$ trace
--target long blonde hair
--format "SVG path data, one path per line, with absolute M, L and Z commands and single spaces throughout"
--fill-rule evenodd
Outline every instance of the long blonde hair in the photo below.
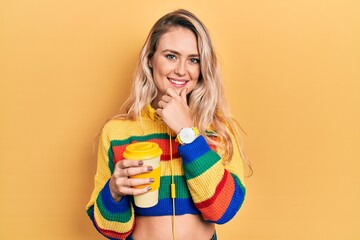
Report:
M 165 15 L 156 22 L 150 31 L 140 54 L 139 60 L 134 75 L 132 89 L 130 95 L 121 108 L 121 113 L 115 116 L 114 118 L 137 120 L 141 117 L 141 113 L 145 107 L 151 103 L 157 95 L 158 91 L 155 85 L 152 74 L 152 70 L 149 66 L 149 61 L 155 53 L 158 42 L 162 35 L 169 31 L 173 27 L 182 27 L 190 30 L 197 36 L 198 48 L 200 59 L 201 73 L 197 85 L 188 96 L 188 101 L 191 114 L 198 129 L 205 137 L 207 141 L 220 146 L 224 154 L 223 158 L 225 163 L 232 158 L 234 149 L 232 145 L 236 144 L 240 151 L 241 156 L 245 159 L 240 142 L 240 128 L 235 119 L 231 117 L 225 97 L 220 70 L 208 31 L 202 22 L 193 14 L 186 10 L 181 9 L 169 13 Z M 208 137 L 204 132 L 210 128 L 215 131 L 220 140 L 215 142 Z M 233 134 L 234 139 L 230 138 Z

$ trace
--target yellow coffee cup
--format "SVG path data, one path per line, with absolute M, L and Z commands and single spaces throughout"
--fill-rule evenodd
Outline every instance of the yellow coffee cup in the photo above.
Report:
M 137 161 L 142 160 L 146 166 L 153 166 L 153 171 L 146 173 L 130 176 L 130 178 L 153 178 L 154 182 L 151 184 L 144 185 L 133 187 L 136 188 L 142 188 L 151 185 L 151 190 L 144 194 L 134 196 L 134 202 L 137 207 L 145 208 L 155 206 L 158 202 L 158 190 L 160 186 L 160 158 L 162 151 L 158 144 L 151 142 L 136 142 L 128 145 L 125 150 L 123 154 L 123 158 L 130 160 L 135 160 Z

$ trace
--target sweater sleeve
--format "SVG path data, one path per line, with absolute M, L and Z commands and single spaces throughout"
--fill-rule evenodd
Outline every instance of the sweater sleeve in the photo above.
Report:
M 219 154 L 211 149 L 204 137 L 200 135 L 195 141 L 190 144 L 179 146 L 179 152 L 182 158 L 185 177 L 192 197 L 196 206 L 202 214 L 205 220 L 219 224 L 226 223 L 234 217 L 240 208 L 244 200 L 245 194 L 243 166 L 243 162 L 241 158 L 237 147 L 234 145 L 234 155 L 229 163 L 224 164 Z
M 109 239 L 124 239 L 131 234 L 134 227 L 134 211 L 128 196 L 123 197 L 120 202 L 114 201 L 111 195 L 109 184 L 109 180 L 112 174 L 113 163 L 112 162 L 112 152 L 109 135 L 108 136 L 109 129 L 108 125 L 105 125 L 100 136 L 98 151 L 98 159 L 97 168 L 94 181 L 94 189 L 92 193 L 91 198 L 86 207 L 87 213 L 97 230 L 103 235 Z

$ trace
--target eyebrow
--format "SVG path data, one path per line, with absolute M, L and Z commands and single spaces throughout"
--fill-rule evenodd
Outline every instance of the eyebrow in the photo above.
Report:
M 169 52 L 173 53 L 177 55 L 181 55 L 180 52 L 176 51 L 177 50 L 166 49 L 161 52 L 165 53 L 163 52 Z M 199 57 L 199 54 L 190 54 L 189 57 Z

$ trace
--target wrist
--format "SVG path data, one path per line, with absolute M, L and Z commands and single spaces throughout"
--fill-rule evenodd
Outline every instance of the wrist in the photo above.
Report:
M 178 125 L 176 129 L 173 129 L 176 134 L 178 135 L 181 131 L 182 129 L 187 128 L 193 128 L 195 126 L 194 121 L 189 118 L 190 119 L 185 119 L 180 122 L 182 123 Z
M 191 143 L 200 135 L 199 130 L 195 127 L 184 127 L 186 128 L 182 128 L 177 135 L 176 140 L 178 142 L 182 145 L 186 144 L 190 144 Z
M 120 202 L 122 198 L 122 196 L 120 194 L 116 193 L 116 187 L 114 187 L 113 178 L 111 178 L 109 183 L 109 187 L 110 193 L 112 197 L 112 199 L 116 202 Z

